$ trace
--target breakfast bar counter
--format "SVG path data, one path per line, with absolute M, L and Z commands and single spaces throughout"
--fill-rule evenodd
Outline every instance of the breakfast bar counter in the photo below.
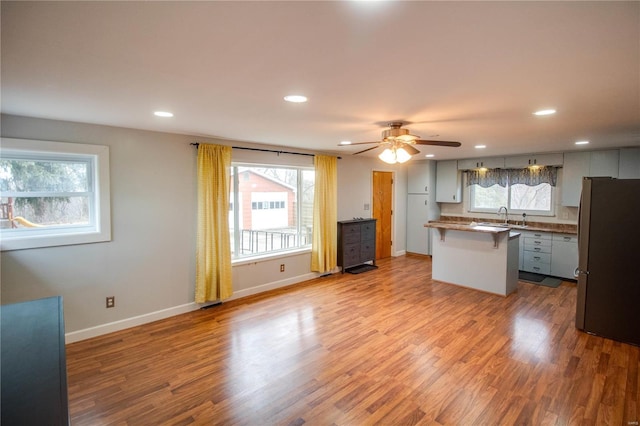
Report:
M 438 230 L 433 234 L 432 245 L 432 279 L 505 296 L 517 290 L 519 254 L 519 233 L 503 227 L 456 224 L 440 222 L 429 222 L 423 226 Z

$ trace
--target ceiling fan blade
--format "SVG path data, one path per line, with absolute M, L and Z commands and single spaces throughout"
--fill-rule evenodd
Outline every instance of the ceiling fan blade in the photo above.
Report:
M 457 147 L 461 146 L 461 142 L 451 141 L 446 141 L 426 140 L 416 140 L 412 143 L 422 145 L 442 146 L 453 147 Z
M 377 142 L 361 142 L 357 143 L 343 144 L 338 144 L 338 146 L 348 146 L 355 145 L 372 144 L 377 144 L 382 143 L 379 141 L 375 141 Z
M 410 144 L 403 144 L 402 147 L 403 148 L 411 155 L 415 155 L 419 153 L 420 153 L 420 151 Z
M 378 148 L 378 146 L 373 146 L 375 147 L 368 148 L 364 150 L 357 152 L 356 152 L 351 155 L 355 155 L 363 153 L 374 149 Z

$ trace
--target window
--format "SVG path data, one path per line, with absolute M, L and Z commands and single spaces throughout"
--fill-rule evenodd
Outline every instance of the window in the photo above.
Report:
M 469 171 L 467 176 L 470 189 L 470 211 L 495 213 L 502 206 L 506 206 L 510 213 L 525 213 L 533 215 L 553 215 L 553 198 L 557 172 L 556 168 L 534 168 L 519 170 L 489 170 L 483 171 L 479 170 Z
M 3 139 L 0 154 L 0 231 L 2 238 L 2 250 L 21 249 L 97 242 L 110 240 L 110 220 L 108 146 L 11 139 Z
M 314 168 L 278 166 L 262 166 L 234 163 L 231 170 L 232 182 L 230 201 L 232 207 L 229 213 L 232 259 L 239 259 L 254 256 L 258 256 L 310 247 L 312 234 L 314 186 Z

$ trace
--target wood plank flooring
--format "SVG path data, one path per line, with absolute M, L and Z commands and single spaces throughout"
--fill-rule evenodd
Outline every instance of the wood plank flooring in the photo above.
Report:
M 378 261 L 379 269 L 357 275 L 337 274 L 69 345 L 67 351 L 70 412 L 73 425 L 273 425 L 546 424 L 638 425 L 639 416 L 640 348 L 579 332 L 574 326 L 576 284 L 565 282 L 556 289 L 520 282 L 517 293 L 505 298 L 432 281 L 430 259 L 423 257 L 408 256 Z

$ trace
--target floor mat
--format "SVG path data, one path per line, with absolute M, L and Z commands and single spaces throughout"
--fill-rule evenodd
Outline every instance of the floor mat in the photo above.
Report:
M 555 288 L 559 287 L 562 281 L 561 279 L 549 277 L 541 274 L 532 273 L 528 272 L 520 271 L 519 274 L 519 280 L 522 281 L 544 286 Z
M 378 267 L 374 265 L 364 264 L 365 265 L 361 265 L 346 269 L 345 272 L 347 272 L 353 274 L 358 274 L 372 270 L 377 269 Z

